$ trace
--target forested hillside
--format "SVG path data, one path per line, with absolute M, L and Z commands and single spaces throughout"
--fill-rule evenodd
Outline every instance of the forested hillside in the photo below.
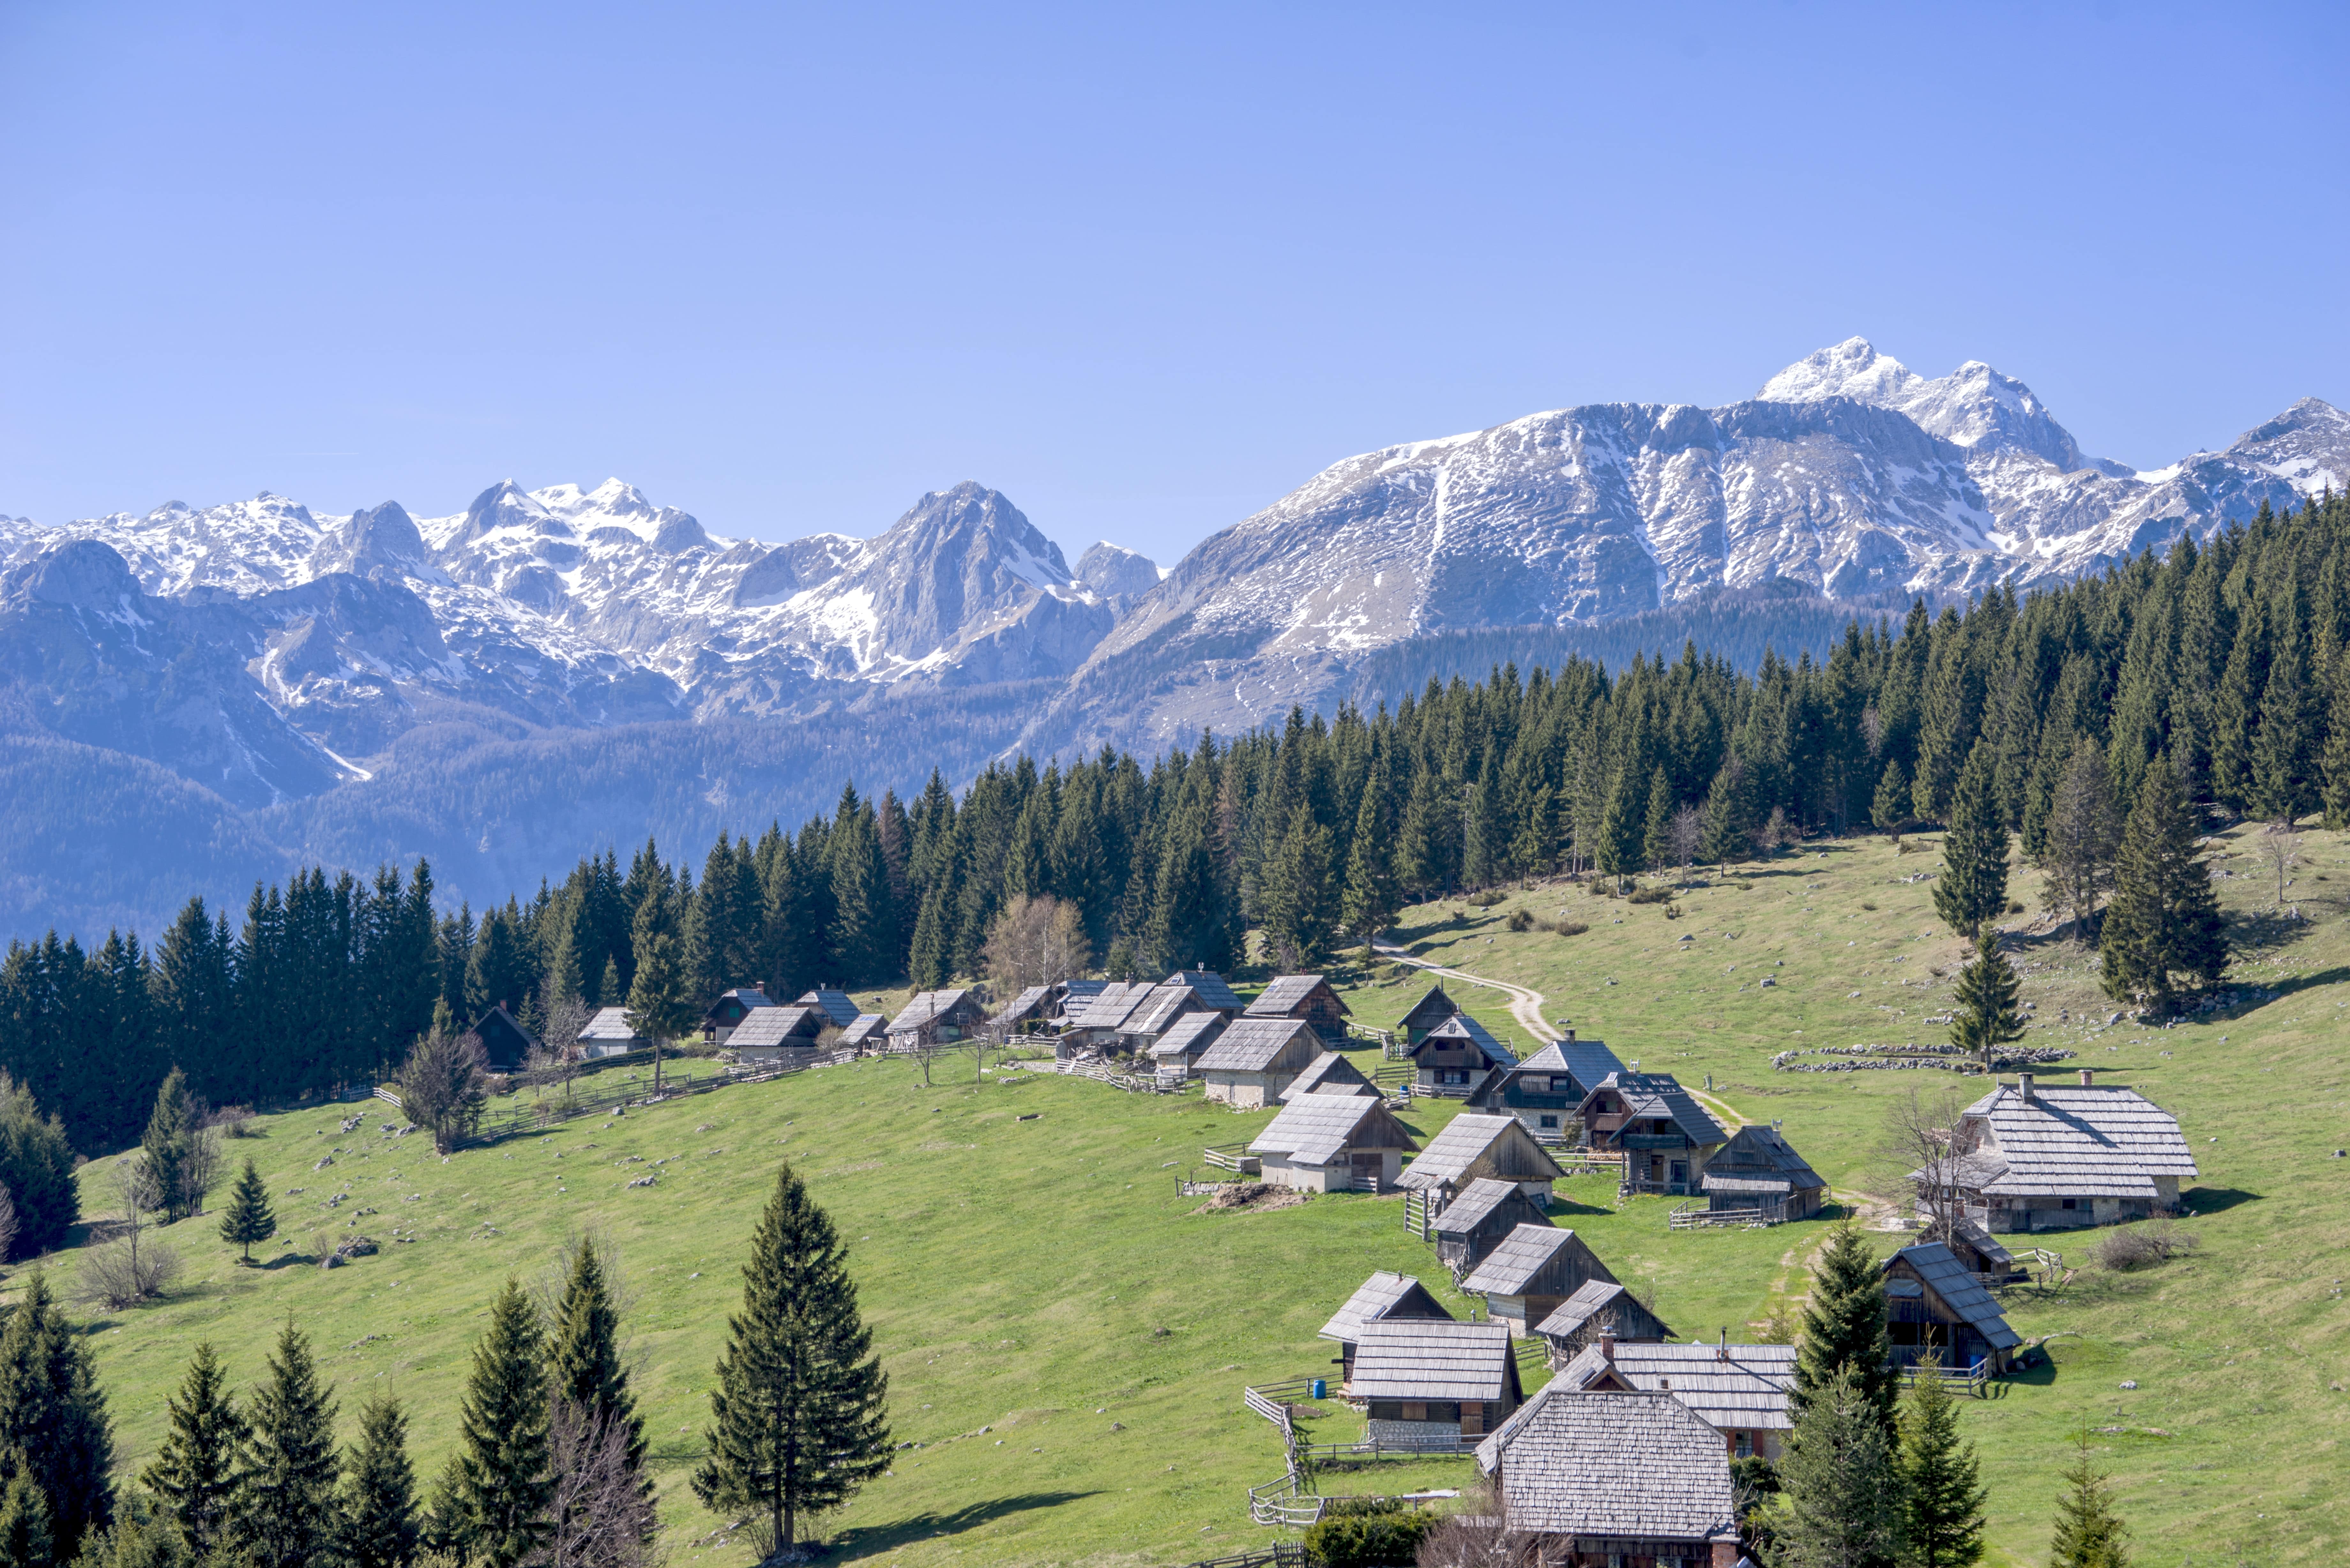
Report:
M 389 1071 L 444 1002 L 452 1014 L 574 993 L 593 1006 L 624 1001 L 648 952 L 673 953 L 687 1002 L 755 979 L 789 994 L 814 983 L 937 985 L 981 971 L 996 918 L 1015 899 L 1052 897 L 1073 904 L 1097 966 L 1116 974 L 1316 964 L 1419 898 L 1565 868 L 1627 876 L 1686 859 L 1737 858 L 1803 831 L 1942 821 L 1969 756 L 1982 747 L 1998 808 L 2030 856 L 2041 850 L 2060 782 L 2087 740 L 2126 813 L 2151 761 L 2166 754 L 2194 794 L 2238 813 L 2350 815 L 2350 503 L 2335 497 L 2066 586 L 2020 597 L 2006 588 L 1932 618 L 1919 603 L 1900 626 L 1848 624 L 1825 659 L 1766 658 L 1755 676 L 1690 643 L 1672 663 L 1637 657 L 1614 672 L 1586 659 L 1440 686 L 1367 713 L 1356 707 L 1145 761 L 1108 751 L 1071 766 L 994 765 L 956 800 L 938 774 L 914 801 L 846 791 L 831 815 L 742 837 L 722 833 L 695 867 L 648 842 L 629 858 L 595 846 L 566 881 L 481 913 L 435 908 L 429 867 L 362 883 L 314 871 L 255 893 L 240 921 L 195 900 L 148 951 L 130 935 L 12 945 L 0 976 L 0 1066 L 44 1085 L 78 1147 L 92 1153 L 130 1138 L 173 1062 L 214 1102 L 278 1098 Z

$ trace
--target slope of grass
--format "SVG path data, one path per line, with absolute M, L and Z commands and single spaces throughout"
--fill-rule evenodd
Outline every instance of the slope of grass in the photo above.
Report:
M 467 1355 L 500 1279 L 545 1280 L 564 1241 L 589 1230 L 617 1248 L 675 1562 L 748 1562 L 686 1488 L 745 1241 L 781 1159 L 792 1159 L 840 1223 L 890 1381 L 897 1437 L 923 1445 L 829 1525 L 848 1561 L 1184 1563 L 1267 1539 L 1246 1521 L 1243 1489 L 1281 1472 L 1272 1429 L 1239 1405 L 1240 1385 L 1326 1369 L 1336 1350 L 1314 1331 L 1371 1269 L 1409 1271 L 1467 1314 L 1393 1200 L 1342 1194 L 1270 1212 L 1206 1213 L 1173 1188 L 1204 1145 L 1247 1137 L 1267 1119 L 1035 1074 L 926 1087 L 908 1063 L 870 1061 L 592 1121 L 441 1160 L 417 1137 L 388 1138 L 380 1104 L 348 1136 L 329 1108 L 265 1118 L 231 1156 L 255 1155 L 286 1231 L 244 1270 L 207 1215 L 165 1232 L 191 1266 L 171 1300 L 91 1322 L 128 1476 L 161 1438 L 163 1399 L 203 1338 L 248 1383 L 286 1314 L 309 1331 L 345 1405 L 382 1386 L 411 1401 L 419 1470 L 431 1475 L 449 1452 Z M 2341 1012 L 2350 994 L 2345 846 L 2312 833 L 2318 859 L 2292 891 L 2310 922 L 2272 923 L 2256 878 L 2222 882 L 2256 998 L 2176 1029 L 2109 1026 L 2085 954 L 2015 916 L 2034 1035 L 2139 1088 L 2179 1114 L 2201 1162 L 2192 1257 L 2134 1275 L 2085 1270 L 2058 1292 L 2009 1292 L 2010 1317 L 2027 1336 L 2053 1334 L 2055 1365 L 1965 1410 L 1992 1490 L 1994 1561 L 2040 1561 L 2059 1467 L 2084 1428 L 2115 1473 L 2147 1561 L 2317 1563 L 2343 1555 L 2344 1257 L 2350 1185 Z M 1554 886 L 1479 910 L 1453 900 L 1408 912 L 1399 936 L 1425 958 L 1544 992 L 1546 1012 L 1758 1120 L 1775 1119 L 1850 1203 L 1880 1177 L 1877 1137 L 1889 1100 L 1939 1073 L 1777 1074 L 1770 1057 L 1789 1047 L 1938 1038 L 1960 948 L 1933 920 L 1922 856 L 1865 838 L 1814 846 L 1682 898 L 1682 918 Z M 1624 1280 L 1649 1282 L 1678 1334 L 1747 1334 L 1800 1293 L 1822 1223 L 1727 1233 L 1668 1232 L 1663 1199 L 1617 1203 L 1609 1182 L 1565 1182 L 1557 1211 Z M 1330 1478 L 1331 1490 L 1462 1485 L 1464 1463 L 1431 1460 Z M 1363 1022 L 1392 1023 L 1427 983 L 1404 977 L 1349 991 Z M 380 1254 L 328 1272 L 303 1262 L 353 1229 L 385 1243 Z M 1499 993 L 1452 986 L 1483 1023 L 1525 1041 Z M 1516 908 L 1591 923 L 1575 938 L 1505 929 Z M 1458 1107 L 1422 1102 L 1405 1116 L 1424 1138 Z M 89 1210 L 108 1208 L 106 1160 L 82 1173 Z M 1360 1425 L 1334 1405 L 1310 1426 L 1326 1441 Z M 2054 1240 L 2076 1262 L 2088 1235 Z M 68 1286 L 78 1248 L 51 1264 Z

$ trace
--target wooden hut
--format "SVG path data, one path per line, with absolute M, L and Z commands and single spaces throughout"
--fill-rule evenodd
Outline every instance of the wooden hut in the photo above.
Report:
M 1740 1557 L 1739 1524 L 1728 1459 L 1717 1431 L 1669 1393 L 1627 1393 L 1606 1398 L 1577 1397 L 1553 1381 L 1477 1449 L 1477 1459 L 1499 1494 L 1514 1539 L 1534 1549 L 1543 1562 L 1582 1568 L 1735 1568 Z
M 1170 981 L 1150 988 L 1114 1033 L 1118 1050 L 1145 1054 L 1183 1017 L 1200 1012 L 1212 1012 L 1195 988 L 1189 984 Z
M 1051 1015 L 1065 1026 L 1082 1014 L 1111 982 L 1099 980 L 1072 980 L 1064 983 L 1056 1012 Z
M 889 1020 L 879 1013 L 861 1013 L 844 1028 L 837 1044 L 842 1048 L 851 1048 L 862 1052 L 879 1049 L 886 1044 Z
M 1181 970 L 1170 974 L 1164 983 L 1188 987 L 1195 993 L 1201 1006 L 1222 1014 L 1227 1021 L 1242 1014 L 1246 1004 L 1232 990 L 1223 976 L 1216 971 L 1199 970 Z
M 1365 1324 L 1388 1319 L 1454 1322 L 1451 1314 L 1412 1276 L 1384 1271 L 1372 1273 L 1317 1333 L 1319 1337 L 1336 1341 L 1341 1346 L 1342 1388 L 1351 1381 L 1357 1345 Z
M 1603 1041 L 1579 1040 L 1571 1029 L 1564 1039 L 1546 1045 L 1513 1067 L 1490 1077 L 1467 1101 L 1471 1109 L 1516 1116 L 1544 1144 L 1580 1147 L 1586 1140 L 1580 1108 L 1594 1086 L 1609 1075 L 1626 1069 Z
M 705 1044 L 721 1044 L 727 1043 L 733 1032 L 751 1012 L 777 1005 L 757 985 L 730 989 L 721 994 L 705 1012 L 702 1024 Z
M 1579 1110 L 1591 1148 L 1621 1154 L 1625 1160 L 1625 1185 L 1633 1192 L 1697 1195 L 1709 1157 L 1727 1140 L 1727 1135 L 1670 1074 L 1613 1073 L 1596 1085 Z
M 1321 974 L 1278 976 L 1246 1008 L 1242 1015 L 1245 1019 L 1289 1019 L 1305 1023 L 1329 1049 L 1342 1048 L 1347 1041 L 1349 1009 Z
M 1524 1336 L 1584 1284 L 1594 1280 L 1614 1282 L 1614 1276 L 1575 1232 L 1545 1222 L 1516 1226 L 1461 1282 L 1461 1291 L 1484 1295 L 1491 1318 L 1508 1326 L 1512 1336 Z
M 2033 1075 L 2022 1075 L 2015 1085 L 2002 1085 L 1967 1108 L 1954 1132 L 1951 1160 L 1923 1189 L 1948 1191 L 1962 1216 L 1995 1234 L 2065 1229 L 2125 1221 L 2177 1210 L 2182 1186 L 2199 1175 L 2194 1158 L 2175 1117 L 2128 1088 L 2095 1085 L 2090 1070 L 2082 1070 L 2078 1085 L 2037 1084 Z
M 592 1060 L 620 1055 L 649 1047 L 650 1044 L 629 1024 L 625 1007 L 612 1006 L 598 1010 L 579 1036 L 578 1046 L 582 1059 Z
M 1064 1027 L 1059 1049 L 1055 1054 L 1064 1057 L 1087 1049 L 1104 1051 L 1116 1046 L 1118 1032 L 1131 1014 L 1140 1007 L 1153 988 L 1147 983 L 1113 982 L 1094 995 L 1085 1007 L 1069 1017 Z
M 526 1065 L 530 1054 L 538 1048 L 539 1041 L 501 1002 L 491 1007 L 475 1021 L 471 1030 L 481 1041 L 487 1068 L 493 1073 L 510 1074 L 519 1072 Z
M 1553 1224 L 1542 1209 L 1513 1182 L 1487 1179 L 1471 1179 L 1430 1224 L 1438 1260 L 1450 1270 L 1456 1282 L 1471 1272 L 1521 1224 L 1545 1226 Z
M 964 987 L 919 992 L 887 1027 L 888 1049 L 900 1052 L 954 1043 L 975 1033 L 985 1023 L 984 1008 L 974 992 Z
M 1929 1355 L 1938 1355 L 1945 1367 L 1962 1370 L 1984 1362 L 1991 1376 L 2004 1374 L 2013 1352 L 2022 1344 L 1976 1273 L 1967 1268 L 1945 1244 L 1928 1241 L 1900 1250 L 1882 1264 L 1887 1298 L 1887 1329 L 1895 1365 L 1907 1366 Z
M 1004 1036 L 1032 1032 L 1043 1026 L 1055 1006 L 1057 988 L 1053 986 L 1033 986 L 1024 988 L 1001 1011 L 989 1021 L 989 1029 Z
M 1546 1207 L 1554 1182 L 1564 1175 L 1559 1166 L 1515 1117 L 1465 1114 L 1454 1117 L 1402 1173 L 1399 1185 L 1425 1193 L 1431 1207 L 1441 1212 L 1471 1180 L 1483 1177 L 1510 1182 Z
M 1226 1027 L 1225 1015 L 1215 1012 L 1201 1012 L 1183 1015 L 1154 1042 L 1149 1053 L 1155 1071 L 1160 1076 L 1184 1080 L 1195 1075 L 1199 1061 Z
M 1729 1344 L 1725 1333 L 1721 1343 L 1670 1344 L 1660 1341 L 1619 1341 L 1605 1332 L 1559 1371 L 1553 1383 L 1567 1393 L 1662 1393 L 1676 1398 L 1718 1434 L 1726 1459 L 1761 1456 L 1776 1463 L 1793 1426 L 1789 1399 L 1797 1353 L 1793 1345 Z
M 1607 1281 L 1588 1281 L 1535 1325 L 1535 1332 L 1545 1343 L 1548 1365 L 1561 1369 L 1606 1333 L 1617 1343 L 1669 1340 L 1674 1331 L 1619 1283 Z
M 1384 1099 L 1379 1089 L 1344 1054 L 1325 1051 L 1306 1066 L 1277 1097 L 1285 1104 L 1307 1094 L 1336 1094 Z
M 1744 1126 L 1705 1162 L 1700 1184 L 1711 1211 L 1771 1210 L 1785 1220 L 1799 1220 L 1818 1214 L 1825 1199 L 1826 1183 L 1794 1150 L 1776 1127 Z
M 816 988 L 807 992 L 795 1000 L 795 1005 L 816 1008 L 823 1012 L 833 1024 L 844 1028 L 859 1015 L 859 1010 L 849 994 L 837 989 Z
M 1367 1437 L 1384 1445 L 1399 1448 L 1416 1444 L 1449 1451 L 1464 1439 L 1473 1442 L 1514 1412 L 1523 1397 L 1508 1330 L 1495 1324 L 1388 1318 L 1364 1324 L 1359 1331 L 1349 1387 L 1351 1397 L 1367 1404 Z
M 1243 1017 L 1229 1023 L 1196 1062 L 1196 1073 L 1204 1082 L 1205 1098 L 1238 1108 L 1259 1108 L 1276 1104 L 1283 1090 L 1323 1051 L 1323 1042 L 1303 1019 Z
M 1407 1050 L 1416 1067 L 1416 1093 L 1466 1098 L 1474 1095 L 1492 1076 L 1516 1065 L 1515 1056 L 1467 1012 L 1457 1012 L 1423 1034 L 1419 1042 Z
M 806 1066 L 817 1055 L 819 1035 L 833 1026 L 829 1015 L 816 1006 L 792 1005 L 764 1008 L 751 1012 L 733 1032 L 727 1045 L 745 1064 Z
M 1406 1046 L 1415 1045 L 1430 1031 L 1460 1012 L 1460 1004 L 1449 996 L 1440 981 L 1432 986 L 1398 1023 L 1395 1033 Z
M 1264 1181 L 1308 1191 L 1361 1190 L 1378 1193 L 1392 1190 L 1404 1153 L 1417 1149 L 1418 1142 L 1378 1098 L 1338 1094 L 1310 1094 L 1290 1101 L 1249 1146 L 1249 1152 L 1261 1158 L 1261 1173 Z

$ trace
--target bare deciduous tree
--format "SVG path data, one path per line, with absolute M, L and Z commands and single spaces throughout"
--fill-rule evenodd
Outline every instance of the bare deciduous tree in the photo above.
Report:
M 563 997 L 548 1007 L 538 1046 L 531 1051 L 526 1063 L 525 1080 L 535 1088 L 560 1086 L 567 1100 L 571 1096 L 571 1086 L 580 1072 L 582 1061 L 579 1041 L 590 1019 L 586 1007 L 577 997 Z
M 1798 840 L 1800 834 L 1787 817 L 1783 805 L 1774 805 L 1768 819 L 1757 835 L 1757 840 L 1766 852 L 1773 852 Z
M 155 1173 L 144 1155 L 133 1153 L 117 1160 L 112 1175 L 121 1218 L 120 1227 L 112 1238 L 86 1253 L 75 1276 L 73 1296 L 84 1304 L 119 1311 L 161 1294 L 181 1272 L 182 1264 L 176 1251 L 145 1233 L 150 1217 L 165 1207 L 165 1199 Z
M 1963 1198 L 1956 1150 L 1952 1147 L 1968 1098 L 1957 1086 L 1946 1083 L 1929 1089 L 1913 1085 L 1889 1109 L 1879 1148 L 1886 1191 L 1908 1197 L 1917 1207 L 1928 1240 L 1950 1243 L 1962 1212 Z
M 549 1568 L 640 1568 L 652 1561 L 653 1511 L 640 1478 L 628 1462 L 629 1431 L 624 1424 L 598 1416 L 572 1399 L 557 1396 L 551 1403 L 549 1433 L 552 1492 L 548 1508 L 548 1535 L 528 1562 Z
M 2291 821 L 2281 819 L 2267 824 L 2254 838 L 2255 852 L 2261 860 L 2273 870 L 2275 881 L 2275 905 L 2281 909 L 2290 871 L 2302 861 L 2300 834 Z
M 205 1198 L 219 1182 L 223 1159 L 222 1132 L 198 1101 L 198 1109 L 203 1119 L 187 1134 L 180 1167 L 181 1212 L 190 1216 L 203 1213 Z
M 988 974 L 1010 995 L 1032 986 L 1055 984 L 1082 974 L 1092 963 L 1091 945 L 1085 932 L 1081 912 L 1074 903 L 1050 897 L 1017 897 L 1010 900 L 991 923 L 983 954 Z
M 1670 825 L 1670 838 L 1673 855 L 1680 868 L 1680 882 L 1686 887 L 1690 870 L 1703 838 L 1704 827 L 1702 814 L 1694 805 L 1684 805 L 1675 813 Z

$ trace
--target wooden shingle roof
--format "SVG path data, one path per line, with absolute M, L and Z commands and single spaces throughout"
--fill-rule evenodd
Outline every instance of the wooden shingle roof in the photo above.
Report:
M 796 999 L 795 1005 L 816 1007 L 824 1012 L 832 1023 L 845 1027 L 859 1015 L 858 1008 L 847 993 L 835 989 L 818 988 L 810 990 Z
M 1587 1346 L 1556 1377 L 1571 1391 L 1586 1390 L 1612 1368 L 1617 1377 L 1638 1392 L 1669 1393 L 1717 1430 L 1791 1430 L 1793 1423 L 1787 1402 L 1796 1357 L 1794 1345 L 1678 1344 L 1620 1340 L 1613 1345 L 1613 1358 L 1597 1345 Z
M 1157 1034 L 1168 1028 L 1189 1010 L 1199 1010 L 1201 1005 L 1193 988 L 1187 985 L 1164 983 L 1150 989 L 1118 1027 L 1125 1033 Z
M 1243 1018 L 1231 1022 L 1195 1064 L 1200 1071 L 1265 1072 L 1301 1034 L 1319 1052 L 1319 1043 L 1305 1021 L 1284 1018 Z
M 1534 1327 L 1537 1334 L 1563 1339 L 1579 1331 L 1596 1314 L 1617 1304 L 1619 1301 L 1633 1300 L 1624 1286 L 1610 1280 L 1594 1279 L 1582 1285 Z M 1671 1331 L 1659 1322 L 1660 1332 L 1669 1336 Z
M 821 1029 L 829 1025 L 829 1018 L 816 1008 L 795 1005 L 763 1008 L 751 1012 L 734 1030 L 728 1041 L 729 1048 L 779 1045 L 795 1043 L 811 1044 Z
M 844 1045 L 865 1045 L 886 1036 L 889 1022 L 883 1015 L 876 1013 L 862 1013 L 843 1029 L 840 1044 Z
M 1168 1060 L 1201 1054 L 1227 1026 L 1224 1015 L 1215 1012 L 1201 1012 L 1185 1014 L 1178 1018 L 1160 1034 L 1149 1050 L 1154 1058 Z
M 1325 1052 L 1307 1065 L 1278 1096 L 1284 1104 L 1308 1093 L 1378 1098 L 1381 1093 L 1346 1055 L 1336 1052 Z
M 1627 1071 L 1603 1041 L 1576 1039 L 1551 1042 L 1520 1063 L 1520 1070 L 1529 1075 L 1565 1074 L 1573 1077 L 1580 1092 L 1586 1093 L 1610 1075 Z
M 639 1037 L 627 1023 L 625 1007 L 612 1006 L 598 1010 L 579 1036 L 580 1040 L 599 1043 L 628 1043 L 637 1041 Z
M 1024 988 L 993 1022 L 1010 1024 L 1042 1017 L 1048 1009 L 1054 998 L 1056 987 L 1038 985 Z
M 1460 1011 L 1459 1003 L 1450 997 L 1440 982 L 1433 985 L 1396 1024 L 1398 1033 L 1409 1030 L 1431 1028 Z
M 1510 1330 L 1503 1324 L 1386 1318 L 1364 1324 L 1357 1332 L 1356 1355 L 1348 1392 L 1358 1399 L 1426 1401 L 1499 1401 L 1508 1395 L 1513 1366 Z
M 889 1033 L 911 1033 L 967 1007 L 972 994 L 968 988 L 951 988 L 920 992 L 911 998 L 903 1011 L 889 1025 Z
M 1515 1055 L 1467 1012 L 1457 1012 L 1430 1030 L 1410 1050 L 1415 1059 L 1424 1051 L 1472 1047 L 1482 1052 L 1491 1064 L 1507 1068 L 1516 1064 Z
M 2174 1116 L 2126 1087 L 2035 1085 L 2028 1103 L 2017 1086 L 2002 1085 L 1968 1108 L 1961 1118 L 1980 1130 L 1976 1157 L 2001 1162 L 2004 1168 L 1981 1181 L 1980 1190 L 1992 1196 L 2154 1198 L 2156 1176 L 2191 1180 L 2199 1173 L 2190 1149 Z
M 1325 1093 L 1305 1096 L 1289 1103 L 1249 1145 L 1251 1154 L 1284 1156 L 1306 1165 L 1327 1165 L 1353 1147 L 1414 1149 L 1418 1144 L 1380 1099 Z
M 1905 1262 L 1951 1312 L 1972 1327 L 1994 1348 L 2012 1349 L 2023 1343 L 2001 1314 L 1997 1303 L 1974 1273 L 1965 1268 L 1945 1244 L 1929 1241 L 1900 1250 L 1887 1260 L 1882 1269 L 1888 1273 L 1898 1264 Z M 1888 1282 L 1888 1291 L 1906 1282 L 1897 1279 Z
M 1209 971 L 1179 971 L 1168 976 L 1166 983 L 1190 986 L 1197 994 L 1204 1005 L 1237 1015 L 1245 1005 L 1220 973 Z
M 1627 1071 L 1609 1075 L 1593 1086 L 1593 1095 L 1610 1088 L 1623 1098 L 1632 1117 L 1642 1119 L 1666 1119 L 1674 1123 L 1692 1142 L 1700 1146 L 1725 1142 L 1728 1135 L 1670 1074 L 1637 1074 Z
M 1390 1317 L 1431 1320 L 1452 1321 L 1451 1315 L 1415 1277 L 1383 1270 L 1373 1273 L 1318 1331 L 1318 1337 L 1355 1344 L 1364 1324 Z
M 1244 1017 L 1283 1017 L 1307 1001 L 1317 990 L 1326 986 L 1326 977 L 1319 974 L 1278 976 L 1246 1007 Z M 1333 990 L 1332 995 L 1341 1013 L 1351 1012 Z
M 1806 1189 L 1825 1189 L 1826 1184 L 1774 1127 L 1752 1124 L 1740 1129 L 1707 1163 L 1702 1184 L 1705 1192 L 1781 1195 Z
M 1440 1213 L 1430 1227 L 1436 1235 L 1468 1236 L 1520 1190 L 1514 1182 L 1482 1178 L 1471 1180 Z M 1546 1217 L 1540 1222 L 1549 1223 Z
M 1550 1276 L 1560 1294 L 1569 1293 L 1565 1279 L 1575 1278 L 1575 1289 L 1593 1278 L 1612 1279 L 1612 1274 L 1571 1229 L 1520 1222 L 1461 1282 L 1462 1291 L 1505 1296 L 1549 1293 L 1537 1288 Z
M 1465 1114 L 1455 1116 L 1403 1173 L 1399 1183 L 1406 1188 L 1425 1189 L 1455 1182 L 1492 1149 L 1504 1168 L 1497 1173 L 1523 1180 L 1558 1179 L 1565 1174 L 1515 1116 Z
M 1734 1508 L 1725 1446 L 1718 1432 L 1670 1395 L 1637 1393 L 1581 1398 L 1565 1393 L 1555 1380 L 1480 1446 L 1477 1459 L 1488 1474 L 1499 1467 L 1506 1514 L 1513 1528 L 1545 1534 L 1698 1542 L 1735 1534 Z

